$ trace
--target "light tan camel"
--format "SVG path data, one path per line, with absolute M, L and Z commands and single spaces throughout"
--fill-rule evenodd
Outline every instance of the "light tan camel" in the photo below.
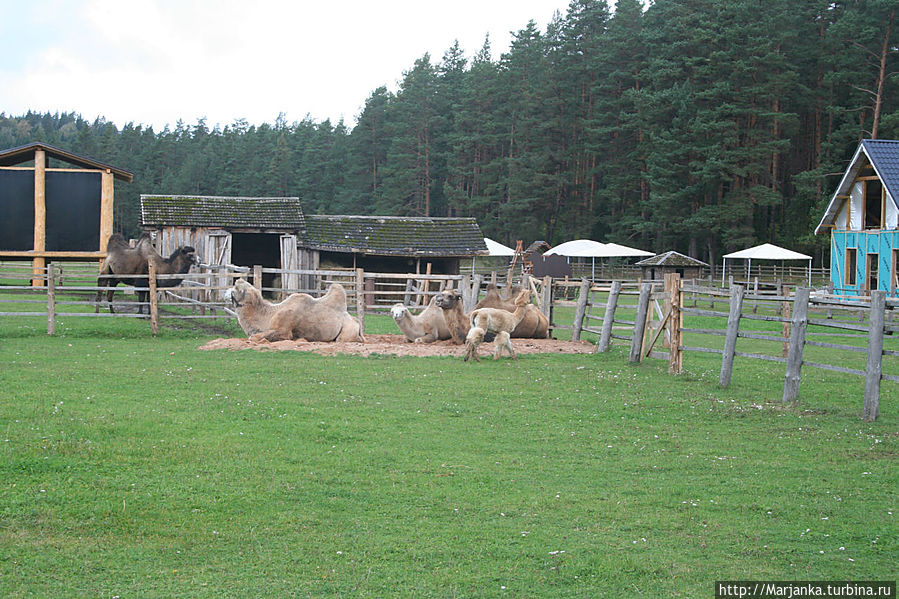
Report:
M 273 303 L 263 298 L 259 290 L 243 279 L 238 279 L 225 294 L 236 308 L 239 324 L 252 341 L 271 341 L 302 339 L 314 341 L 365 342 L 359 321 L 347 312 L 345 290 L 340 284 L 332 284 L 325 295 L 317 299 L 305 293 L 293 293 L 280 303 Z
M 466 351 L 464 357 L 465 362 L 473 357 L 476 361 L 480 361 L 477 352 L 478 346 L 491 334 L 495 334 L 493 359 L 497 360 L 500 356 L 503 349 L 507 349 L 513 359 L 518 359 L 510 340 L 510 333 L 520 322 L 524 318 L 530 298 L 530 290 L 523 290 L 516 296 L 515 301 L 516 308 L 514 312 L 496 308 L 482 308 L 473 310 L 470 315 L 470 329 L 466 337 Z
M 511 333 L 511 338 L 547 338 L 549 334 L 549 319 L 534 305 L 529 303 L 526 308 L 525 316 Z M 495 285 L 491 284 L 487 286 L 487 292 L 484 298 L 477 303 L 476 309 L 488 307 L 502 309 L 512 312 L 517 308 L 514 302 L 503 298 Z
M 406 306 L 401 303 L 395 304 L 391 309 L 391 315 L 405 336 L 406 342 L 425 343 L 430 343 L 440 340 L 450 339 L 451 335 L 445 320 L 443 310 L 436 305 L 436 296 L 429 303 L 427 307 L 417 315 L 413 315 Z

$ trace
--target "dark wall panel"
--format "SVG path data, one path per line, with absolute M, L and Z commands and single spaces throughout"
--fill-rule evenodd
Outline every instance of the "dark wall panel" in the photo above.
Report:
M 0 170 L 0 250 L 25 251 L 33 249 L 34 231 L 34 171 Z
M 82 172 L 60 172 L 52 171 L 46 173 L 46 209 L 47 213 L 46 232 L 46 251 L 97 251 L 99 247 L 101 177 L 100 173 Z

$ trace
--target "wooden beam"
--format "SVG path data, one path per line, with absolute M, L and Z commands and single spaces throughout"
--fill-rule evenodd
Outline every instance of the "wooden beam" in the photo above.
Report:
M 34 163 L 34 227 L 33 248 L 34 252 L 44 252 L 46 245 L 46 158 L 44 149 L 39 148 L 35 150 Z M 43 272 L 46 263 L 43 256 L 35 256 L 32 261 L 34 277 L 32 281 L 32 286 L 37 287 L 43 286 Z
M 35 251 L 31 250 L 19 251 L 0 251 L 0 258 L 72 258 L 94 259 L 95 258 L 102 259 L 106 257 L 106 253 L 98 251 Z
M 107 248 L 107 242 L 113 231 L 114 199 L 114 174 L 108 169 L 101 174 L 101 188 L 100 211 L 99 250 L 105 252 Z

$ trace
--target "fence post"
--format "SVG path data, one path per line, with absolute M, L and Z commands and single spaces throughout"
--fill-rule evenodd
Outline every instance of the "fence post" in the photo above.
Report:
M 356 312 L 361 328 L 360 333 L 364 334 L 365 303 L 364 282 L 364 270 L 361 268 L 357 268 L 355 285 L 356 289 Z
M 473 298 L 471 279 L 471 275 L 463 273 L 462 278 L 459 282 L 459 291 L 462 301 L 463 312 L 467 313 L 474 309 L 474 304 L 477 302 Z M 424 304 L 427 305 L 429 301 L 426 297 Z
M 572 341 L 579 341 L 583 325 L 584 318 L 590 292 L 591 281 L 587 278 L 583 278 L 580 285 L 577 305 L 575 317 L 573 324 L 572 337 Z
M 885 303 L 886 292 L 881 290 L 872 290 L 871 295 L 871 301 L 868 342 L 863 420 L 872 421 L 878 419 L 880 386 L 881 385 Z
M 260 265 L 253 265 L 253 281 L 252 283 L 254 287 L 261 291 L 263 283 L 262 270 L 263 267 Z
M 801 379 L 801 369 L 807 324 L 808 307 L 810 290 L 806 287 L 797 287 L 794 300 L 790 339 L 790 346 L 786 364 L 786 370 L 784 387 L 783 402 L 793 402 L 797 400 Z
M 156 273 L 156 266 L 154 258 L 148 261 L 148 289 L 149 309 L 151 324 L 151 328 L 153 335 L 158 334 L 158 329 L 159 325 L 158 316 Z
M 640 362 L 642 355 L 642 348 L 649 307 L 652 285 L 651 283 L 642 283 L 640 289 L 640 294 L 638 299 L 637 310 L 633 333 L 629 362 Z
M 670 273 L 665 275 L 665 287 L 669 295 L 670 312 L 668 317 L 667 326 L 669 334 L 669 366 L 668 370 L 670 374 L 680 374 L 682 370 L 682 358 L 681 345 L 682 313 L 680 309 L 682 300 L 681 277 L 679 273 Z
M 47 335 L 55 335 L 55 300 L 56 278 L 56 267 L 54 263 L 50 263 L 47 267 L 47 302 L 48 322 Z
M 551 276 L 548 275 L 543 278 L 542 297 L 542 310 L 545 316 L 552 322 L 553 285 L 553 280 Z
M 791 317 L 790 303 L 789 303 L 788 299 L 784 299 L 781 309 L 781 316 L 785 319 L 782 325 L 782 335 L 784 339 L 782 346 L 782 357 L 786 358 L 789 354 L 789 341 L 791 329 L 790 324 L 787 320 Z M 780 295 L 785 298 L 789 298 L 789 287 L 783 283 L 780 287 Z
M 603 319 L 599 345 L 597 347 L 597 352 L 607 352 L 610 346 L 611 335 L 617 303 L 621 288 L 621 281 L 613 281 L 611 287 Z
M 730 305 L 724 350 L 722 356 L 722 365 L 719 380 L 719 386 L 724 387 L 729 386 L 731 379 L 737 339 L 739 330 L 739 323 L 741 316 L 744 291 L 744 286 L 737 284 L 732 284 L 730 288 Z
M 483 275 L 479 274 L 474 274 L 472 277 L 471 283 L 472 309 L 474 309 L 474 306 L 478 303 L 479 299 L 480 291 L 483 279 Z
M 413 287 L 414 283 L 412 278 L 407 279 L 404 297 L 403 304 L 405 306 L 411 306 L 411 294 Z

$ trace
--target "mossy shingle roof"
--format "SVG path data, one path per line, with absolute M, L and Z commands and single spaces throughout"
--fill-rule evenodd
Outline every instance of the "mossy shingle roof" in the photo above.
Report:
M 474 218 L 389 217 L 333 215 L 307 215 L 306 220 L 306 231 L 300 245 L 316 250 L 381 255 L 408 256 L 463 256 L 484 255 L 488 253 L 481 230 Z
M 670 251 L 665 253 L 659 254 L 635 263 L 639 266 L 660 266 L 683 267 L 708 267 L 709 265 L 701 261 L 674 251 Z
M 303 231 L 305 221 L 299 199 L 295 197 L 234 197 L 167 195 L 141 195 L 141 221 L 144 226 L 181 226 L 247 228 L 292 230 Z

